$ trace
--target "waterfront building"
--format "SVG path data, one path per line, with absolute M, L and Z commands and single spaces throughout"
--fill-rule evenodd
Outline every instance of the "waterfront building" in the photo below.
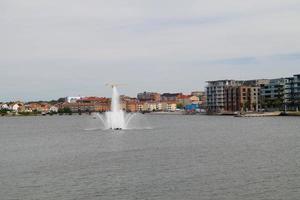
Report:
M 139 100 L 136 98 L 123 95 L 120 95 L 120 100 L 126 102 L 136 102 Z
M 63 104 L 63 108 L 71 108 L 69 109 L 73 112 L 105 112 L 110 110 L 110 104 L 103 102 L 98 102 L 96 103 L 65 103 Z
M 271 110 L 279 110 L 283 109 L 284 103 L 286 102 L 287 98 L 290 93 L 290 89 L 289 84 L 287 84 L 290 80 L 287 78 L 279 78 L 277 79 L 271 79 L 269 83 L 261 87 L 261 100 L 262 106 L 264 109 Z
M 257 111 L 261 109 L 272 111 L 275 110 L 299 110 L 300 94 L 300 86 L 299 79 L 300 75 L 297 74 L 292 77 L 285 78 L 269 79 L 245 80 L 238 80 L 240 81 L 232 80 L 208 81 L 208 84 L 206 88 L 207 100 L 207 104 L 206 102 L 208 112 L 224 112 L 228 111 L 232 112 L 239 111 Z
M 163 93 L 161 96 L 161 101 L 177 101 L 177 98 L 182 95 L 184 94 L 180 93 Z
M 129 112 L 137 112 L 138 110 L 138 103 L 135 101 L 130 101 L 126 102 L 126 111 Z
M 203 91 L 195 91 L 191 92 L 192 97 L 193 96 L 196 96 L 200 98 L 203 96 L 205 96 L 205 92 Z
M 235 112 L 240 111 L 238 112 L 245 111 L 256 111 L 258 110 L 259 98 L 259 91 L 260 93 L 259 87 L 251 86 L 242 85 L 238 86 L 226 86 L 224 92 L 225 96 L 224 101 L 224 111 L 231 112 Z
M 158 102 L 141 102 L 137 103 L 137 110 L 141 112 L 149 112 L 158 111 L 171 112 L 176 111 L 177 106 L 176 102 L 173 102 L 162 101 Z
M 241 85 L 252 86 L 257 86 L 259 87 L 269 84 L 270 80 L 271 79 L 255 79 L 253 80 L 242 80 L 237 82 Z
M 105 112 L 110 110 L 110 101 L 112 101 L 108 98 L 100 97 L 86 97 L 78 99 L 76 102 L 70 102 L 72 103 L 67 102 L 63 103 L 62 106 L 64 108 L 70 108 L 72 112 Z M 122 109 L 124 106 L 125 105 L 122 105 Z
M 300 108 L 300 74 L 297 74 L 293 76 L 294 80 L 292 81 L 294 81 L 293 88 L 293 106 L 297 109 L 295 110 L 299 110 Z
M 25 104 L 24 107 L 24 112 L 30 113 L 33 112 L 33 111 L 29 105 L 27 104 Z
M 43 103 L 31 102 L 33 103 L 29 103 L 25 105 L 25 112 L 30 112 L 34 111 L 39 112 L 48 112 L 50 107 L 52 106 L 47 103 Z
M 2 104 L 1 106 L 1 110 L 9 110 L 9 105 L 6 104 Z
M 162 103 L 161 102 L 157 102 L 156 105 L 156 110 L 158 111 L 162 111 Z
M 18 104 L 14 104 L 12 107 L 12 111 L 17 112 L 19 111 L 20 105 Z
M 143 107 L 143 111 L 152 111 L 150 112 L 155 111 L 157 110 L 157 103 L 155 102 L 145 102 Z
M 172 112 L 176 111 L 177 107 L 177 106 L 176 102 L 168 102 L 167 105 L 167 110 L 168 112 Z
M 137 99 L 140 101 L 160 101 L 161 99 L 161 95 L 159 93 L 151 92 L 145 92 L 141 93 L 138 93 L 137 95 Z
M 179 104 L 180 104 L 184 106 L 191 104 L 199 104 L 199 98 L 198 96 L 186 95 L 178 95 L 177 98 L 176 102 Z
M 98 97 L 93 96 L 89 97 L 84 97 L 77 100 L 75 101 L 78 103 L 95 103 L 102 102 L 106 102 L 110 101 L 109 98 L 102 97 Z
M 293 109 L 295 101 L 294 103 L 294 99 L 295 95 L 294 90 L 294 77 L 287 77 L 289 78 L 285 78 L 285 80 L 283 96 L 284 109 L 289 110 Z
M 128 112 L 137 112 L 138 110 L 138 102 L 137 98 L 133 98 L 128 96 L 122 95 L 120 96 L 121 106 L 122 109 L 127 111 Z
M 138 104 L 137 102 L 137 110 L 141 112 L 142 110 L 143 112 L 143 102 L 139 102 Z
M 269 83 L 262 86 L 261 89 L 261 97 L 262 107 L 268 110 L 299 110 L 300 104 L 300 74 L 296 74 L 291 77 L 274 79 L 271 79 Z
M 156 103 L 154 102 L 140 102 L 137 104 L 138 110 L 138 111 L 145 112 L 151 112 L 156 110 Z
M 172 112 L 176 111 L 177 107 L 177 103 L 174 101 L 163 101 L 165 102 L 161 102 L 161 107 L 162 109 L 160 110 L 167 112 Z
M 225 87 L 230 86 L 234 86 L 238 85 L 237 81 L 233 80 L 219 80 L 215 81 L 209 81 L 207 82 L 208 84 L 206 88 L 206 99 L 207 111 L 210 112 L 223 112 L 225 108 L 225 95 L 224 93 Z
M 52 106 L 49 108 L 49 112 L 52 113 L 57 113 L 59 108 L 56 106 Z
M 199 99 L 199 104 L 201 108 L 206 107 L 206 98 L 207 100 L 206 95 L 207 94 L 203 91 L 194 91 L 196 92 L 191 92 L 192 97 L 193 96 L 197 96 Z
M 74 97 L 69 96 L 67 98 L 66 96 L 66 101 L 69 103 L 75 103 L 76 101 L 81 99 L 82 98 L 84 97 L 76 96 L 72 96 Z
M 207 99 L 206 95 L 202 95 L 204 96 L 200 97 L 199 102 L 199 104 L 202 109 L 207 107 L 206 106 Z
M 198 112 L 196 111 L 200 112 L 200 109 L 199 104 L 189 104 L 191 105 L 186 105 L 185 108 L 186 111 L 191 112 Z
M 286 78 L 285 77 L 284 95 L 284 105 L 286 110 L 299 110 L 300 106 L 300 74 L 297 74 L 292 77 Z
M 139 107 L 139 111 L 143 111 L 142 112 L 148 111 L 148 106 L 147 108 L 146 102 L 141 102 L 138 107 Z

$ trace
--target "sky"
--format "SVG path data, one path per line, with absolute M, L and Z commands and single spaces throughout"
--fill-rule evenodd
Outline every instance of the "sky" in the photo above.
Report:
M 207 80 L 228 79 L 244 79 L 288 77 L 300 72 L 300 0 L 254 0 L 250 1 L 234 0 L 183 0 L 28 0 L 0 0 L 0 101 L 21 100 L 49 100 L 67 96 L 110 96 L 112 90 L 104 85 L 108 83 L 119 83 L 127 85 L 119 88 L 120 93 L 133 96 L 142 91 L 165 92 L 187 92 L 204 89 Z

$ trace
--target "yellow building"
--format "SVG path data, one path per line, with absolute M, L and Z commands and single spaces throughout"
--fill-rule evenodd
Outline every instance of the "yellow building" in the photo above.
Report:
M 161 110 L 167 112 L 172 112 L 176 111 L 177 107 L 177 106 L 176 102 L 161 102 Z

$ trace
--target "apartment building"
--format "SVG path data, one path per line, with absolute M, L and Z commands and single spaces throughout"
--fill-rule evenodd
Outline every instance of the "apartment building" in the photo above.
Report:
M 224 96 L 225 94 L 224 103 L 224 110 L 228 112 L 235 112 L 240 111 L 238 112 L 247 111 L 257 111 L 259 102 L 258 103 L 259 97 L 259 88 L 260 87 L 240 85 L 242 86 L 226 86 L 224 90 Z
M 292 81 L 294 81 L 293 88 L 293 94 L 294 92 L 293 97 L 294 97 L 293 100 L 293 105 L 294 103 L 297 107 L 298 110 L 300 107 L 300 74 L 297 74 L 293 76 L 294 80 Z
M 178 97 L 184 95 L 181 93 L 163 93 L 161 96 L 161 101 L 177 101 L 177 99 Z
M 300 74 L 297 74 L 292 77 L 286 78 L 285 77 L 284 95 L 284 101 L 285 109 L 290 110 L 299 110 L 300 106 Z
M 234 80 L 219 80 L 215 81 L 209 81 L 207 82 L 208 84 L 206 88 L 206 98 L 207 111 L 210 112 L 223 112 L 225 108 L 225 92 L 224 94 L 225 87 L 232 86 L 237 86 L 238 84 L 238 82 Z
M 300 106 L 300 74 L 296 74 L 291 77 L 284 78 L 270 79 L 266 79 L 256 80 L 256 85 L 259 91 L 258 94 L 258 98 L 259 106 L 264 109 L 269 110 L 299 110 Z M 243 84 L 247 85 L 248 84 L 254 84 L 254 81 L 244 81 Z
M 110 110 L 110 99 L 101 97 L 85 97 L 79 99 L 75 102 L 70 102 L 72 103 L 67 102 L 63 103 L 61 107 L 63 108 L 66 107 L 70 108 L 72 112 L 104 112 Z M 122 107 L 123 109 L 123 106 Z
M 176 102 L 139 102 L 137 105 L 137 110 L 143 112 L 161 111 L 170 112 L 176 111 L 176 106 L 177 106 Z
M 179 95 L 177 98 L 176 103 L 182 104 L 184 106 L 192 104 L 199 104 L 199 98 L 198 96 L 186 95 Z
M 140 101 L 160 101 L 161 99 L 161 95 L 159 93 L 151 92 L 145 92 L 137 94 L 137 99 Z
M 289 87 L 289 83 L 288 85 L 289 79 L 285 78 L 279 78 L 277 79 L 271 79 L 269 83 L 261 87 L 261 99 L 262 107 L 269 110 L 278 110 L 283 109 L 284 103 L 285 103 L 287 99 L 286 99 L 290 92 L 287 92 Z

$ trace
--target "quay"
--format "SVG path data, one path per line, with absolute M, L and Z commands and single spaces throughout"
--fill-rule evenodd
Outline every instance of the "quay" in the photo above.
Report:
M 274 112 L 270 112 L 258 113 L 241 113 L 234 116 L 236 117 L 268 117 L 281 116 L 282 114 L 282 112 L 278 111 Z

